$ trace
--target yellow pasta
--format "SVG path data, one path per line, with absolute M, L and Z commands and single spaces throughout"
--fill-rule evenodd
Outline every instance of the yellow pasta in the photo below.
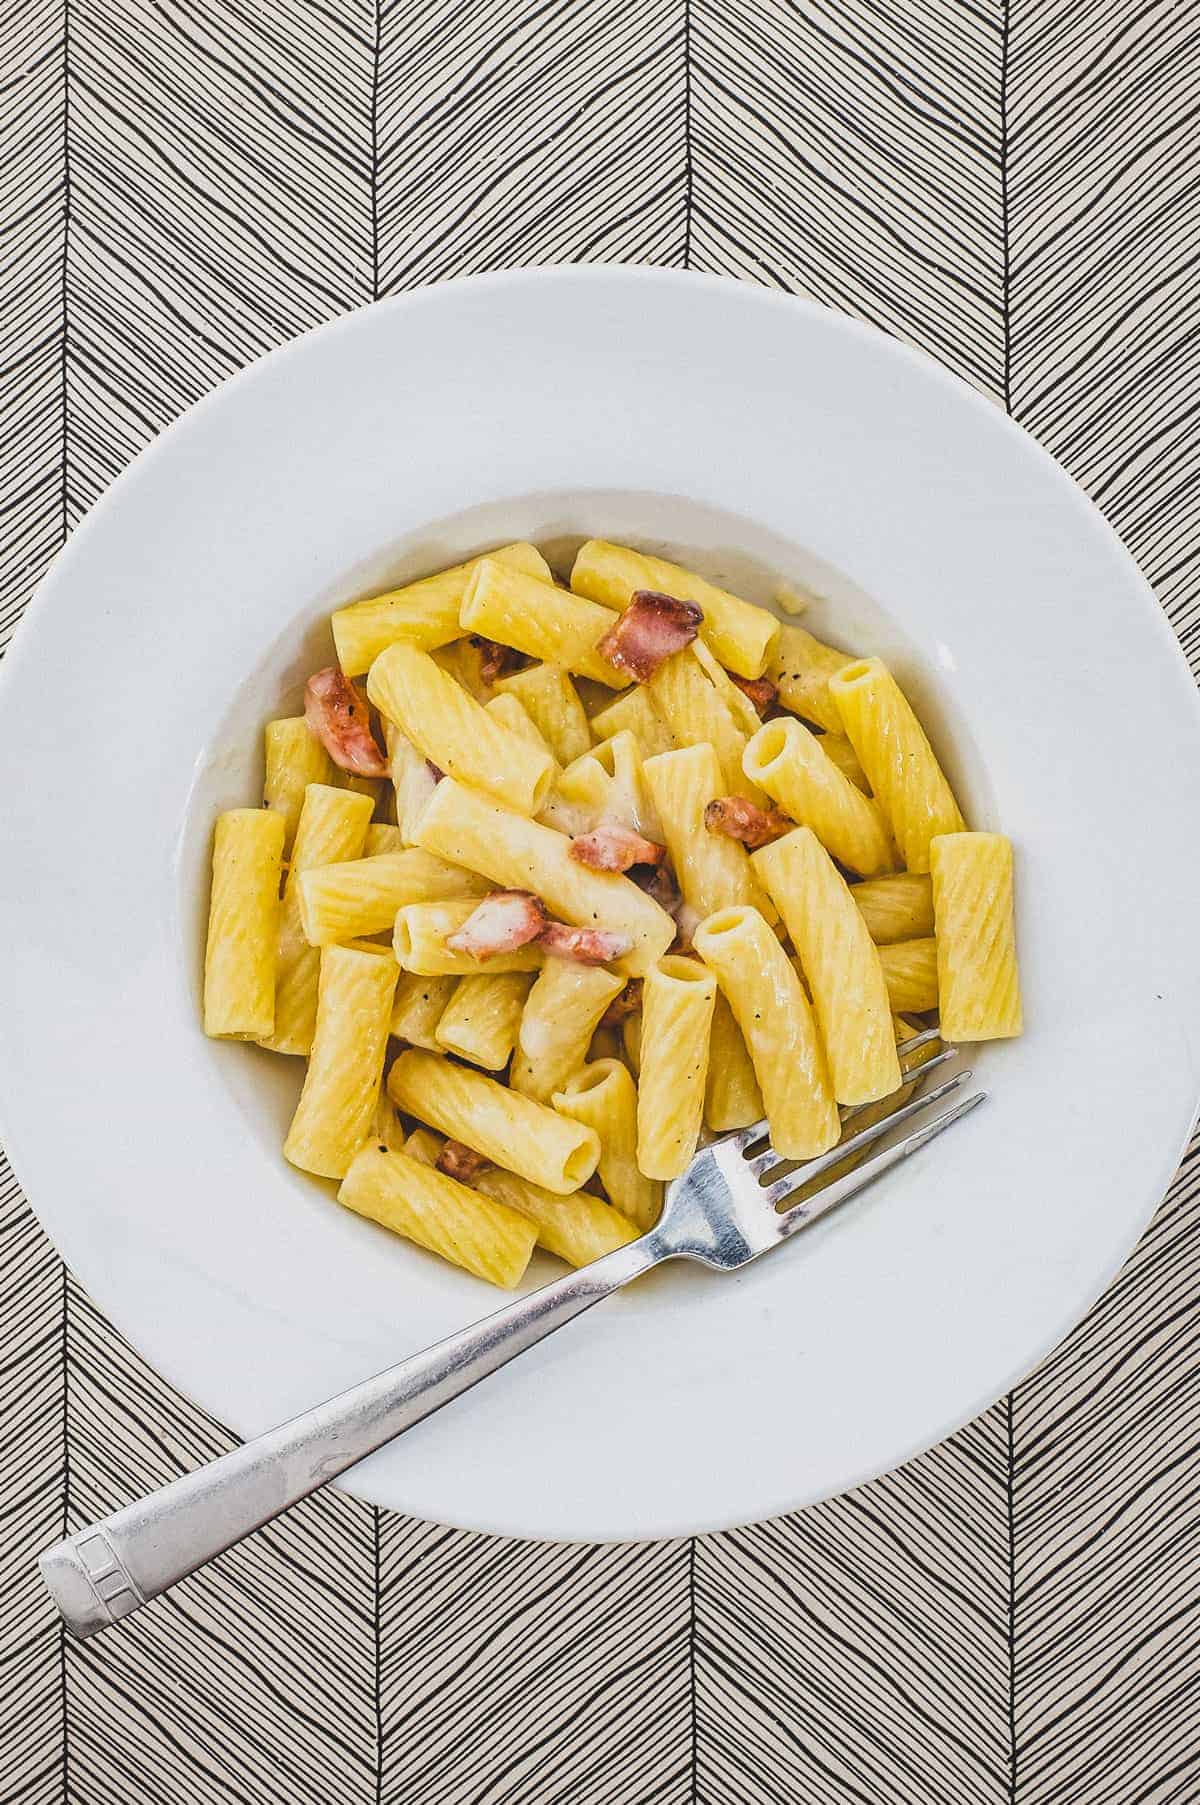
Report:
M 553 957 L 546 960 L 528 995 L 519 1025 L 517 1047 L 509 1077 L 512 1088 L 546 1103 L 585 1062 L 592 1035 L 607 1007 L 624 987 L 624 980 L 599 966 L 592 967 Z
M 212 863 L 212 882 L 205 961 L 204 1028 L 209 1036 L 248 1039 L 261 1038 L 273 1032 L 279 913 L 279 889 L 285 830 L 284 814 L 265 809 L 234 809 L 219 815 L 215 830 Z
M 636 737 L 631 731 L 622 731 L 597 746 L 593 756 L 611 778 L 604 810 L 605 819 L 628 828 L 654 843 L 662 844 L 662 826 L 645 780 L 643 760 Z
M 592 714 L 590 727 L 597 740 L 607 740 L 624 731 L 632 731 L 644 759 L 672 749 L 674 742 L 665 722 L 655 707 L 646 688 L 639 684 Z
M 611 1203 L 643 1232 L 653 1226 L 662 1210 L 662 1183 L 645 1175 L 638 1166 L 637 1086 L 624 1063 L 615 1058 L 596 1058 L 577 1070 L 552 1097 L 555 1110 L 595 1129 L 600 1141 L 599 1178 Z
M 761 676 L 775 647 L 780 623 L 768 612 L 726 592 L 690 570 L 669 561 L 600 540 L 590 540 L 581 547 L 572 570 L 571 585 L 576 594 L 621 611 L 637 590 L 651 590 L 694 602 L 703 610 L 702 637 L 722 664 L 747 679 Z
M 715 754 L 710 744 L 698 744 L 647 760 L 643 773 L 661 823 L 662 831 L 678 883 L 687 906 L 702 918 L 720 909 L 744 904 L 756 908 L 772 923 L 777 919 L 775 908 L 756 879 L 744 845 L 722 834 L 709 832 L 703 817 L 707 803 L 725 793 Z
M 557 665 L 541 662 L 501 679 L 495 685 L 498 691 L 516 698 L 540 731 L 560 765 L 567 765 L 587 751 L 592 743 L 592 734 L 577 690 L 568 673 Z
M 371 1126 L 369 1138 L 371 1143 L 391 1151 L 404 1151 L 406 1138 L 403 1126 L 395 1109 L 387 1095 L 381 1088 Z
M 403 846 L 414 845 L 416 826 L 438 782 L 437 772 L 413 743 L 390 722 L 385 721 L 384 726 L 397 825 Z
M 400 643 L 382 653 L 372 666 L 367 682 L 370 700 L 426 758 L 449 775 L 482 790 L 521 814 L 535 814 L 548 796 L 557 768 L 547 749 L 535 747 L 501 724 L 477 703 L 424 652 Z
M 810 1006 L 797 975 L 766 920 L 750 907 L 723 909 L 700 924 L 695 933 L 695 949 L 715 974 L 745 1040 L 763 1098 L 773 1147 L 783 1157 L 801 1159 L 814 1157 L 835 1145 L 840 1135 L 840 1122 L 824 1056 Z
M 481 645 L 469 638 L 461 638 L 428 654 L 441 671 L 452 678 L 479 706 L 485 706 L 493 697 L 493 684 L 483 673 L 483 651 Z
M 511 732 L 545 754 L 557 765 L 552 749 L 536 724 L 517 697 L 509 693 L 500 693 L 485 704 L 485 712 Z
M 666 1180 L 681 1176 L 694 1155 L 702 1124 L 716 981 L 711 972 L 694 959 L 669 955 L 647 974 L 644 982 L 638 1094 L 638 1166 L 648 1177 Z
M 372 811 L 371 799 L 356 793 L 316 784 L 308 786 L 298 824 L 281 908 L 276 974 L 275 1017 L 272 1034 L 260 1037 L 264 1045 L 277 1052 L 306 1057 L 311 1048 L 316 1019 L 320 952 L 306 940 L 301 917 L 299 880 L 304 871 L 330 863 L 356 860 L 361 854 Z
M 711 1132 L 718 1134 L 749 1126 L 762 1119 L 765 1113 L 761 1094 L 744 1038 L 725 997 L 718 991 L 712 1020 L 704 1112 L 705 1125 Z
M 613 689 L 626 688 L 630 675 L 614 666 L 596 650 L 598 642 L 615 624 L 616 616 L 609 610 L 572 594 L 541 583 L 492 560 L 481 560 L 466 587 L 460 612 L 461 631 L 484 636 Z
M 645 686 L 670 733 L 675 747 L 682 749 L 703 744 L 713 749 L 721 771 L 721 794 L 740 794 L 761 803 L 762 797 L 743 770 L 743 757 L 749 736 L 735 718 L 707 674 L 692 647 L 666 659 Z
M 510 1290 L 520 1282 L 536 1242 L 537 1230 L 527 1215 L 460 1183 L 402 1152 L 382 1151 L 373 1143 L 361 1151 L 347 1172 L 338 1194 L 339 1203 L 497 1286 Z
M 478 559 L 335 611 L 331 621 L 335 646 L 342 669 L 350 678 L 367 671 L 376 657 L 389 646 L 401 640 L 428 651 L 457 639 L 460 635 L 459 612 L 463 591 Z M 531 545 L 517 542 L 487 554 L 490 558 L 549 584 L 552 576 L 541 554 Z
M 461 980 L 451 975 L 427 975 L 401 970 L 395 993 L 390 1028 L 391 1035 L 405 1042 L 433 1051 L 442 1051 L 436 1032 Z
M 880 946 L 904 940 L 926 937 L 934 933 L 932 886 L 929 877 L 910 873 L 902 873 L 853 884 L 851 894 L 865 921 L 872 938 Z
M 896 868 L 897 861 L 883 816 L 875 802 L 861 793 L 824 752 L 821 740 L 797 720 L 780 717 L 764 724 L 747 746 L 744 760 L 748 775 L 797 823 L 810 827 L 832 855 L 851 870 L 870 877 Z
M 409 1158 L 417 1161 L 424 1166 L 436 1167 L 444 1142 L 444 1138 L 423 1127 L 417 1127 L 406 1139 L 403 1150 Z
M 531 943 L 481 962 L 469 952 L 452 949 L 446 945 L 447 937 L 458 932 L 479 905 L 479 899 L 467 898 L 442 902 L 404 905 L 396 914 L 393 942 L 396 960 L 404 971 L 426 975 L 477 975 L 486 970 L 488 974 L 537 971 L 541 967 L 544 957 L 539 945 Z
M 614 965 L 628 975 L 640 975 L 666 951 L 676 934 L 673 919 L 623 875 L 591 871 L 570 858 L 570 841 L 561 833 L 506 810 L 448 778 L 439 784 L 419 823 L 418 841 L 426 850 L 483 874 L 499 887 L 530 890 L 542 899 L 553 916 L 577 926 L 607 930 L 627 937 L 633 944 L 629 954 Z
M 413 846 L 401 851 L 313 868 L 300 873 L 297 880 L 301 925 L 310 944 L 318 946 L 366 936 L 392 929 L 398 909 L 410 903 L 484 896 L 488 885 L 478 875 L 449 864 Z
M 1011 842 L 999 834 L 965 832 L 934 837 L 929 846 L 936 939 L 941 1034 L 949 1042 L 977 1041 L 1019 1036 L 1023 1024 L 1013 916 L 1013 855 Z
M 380 1091 L 397 968 L 388 950 L 332 946 L 321 951 L 317 1017 L 311 1052 L 300 1099 L 284 1144 L 284 1155 L 292 1164 L 320 1176 L 341 1178 L 371 1129 Z
M 753 866 L 777 904 L 806 978 L 823 1041 L 834 1095 L 840 1105 L 871 1103 L 897 1090 L 900 1080 L 888 993 L 877 948 L 842 876 L 810 828 L 800 828 L 753 854 Z
M 403 851 L 405 844 L 403 834 L 397 825 L 373 823 L 367 829 L 363 847 L 363 858 L 372 858 L 383 854 Z
M 536 1230 L 537 1244 L 577 1268 L 639 1238 L 639 1228 L 606 1202 L 581 1190 L 567 1197 L 555 1195 L 499 1168 L 491 1168 L 480 1175 L 476 1182 L 479 1191 L 527 1217 Z
M 539 820 L 564 834 L 574 835 L 590 831 L 606 814 L 612 783 L 611 776 L 593 752 L 587 752 L 561 772 L 555 783 L 549 800 L 541 812 Z
M 388 1077 L 388 1093 L 398 1108 L 483 1154 L 487 1159 L 562 1196 L 582 1187 L 595 1171 L 599 1156 L 599 1141 L 593 1130 L 568 1120 L 533 1099 L 505 1087 L 481 1072 L 420 1051 L 406 1051 L 394 1062 Z
M 627 1017 L 622 1024 L 621 1034 L 624 1059 L 632 1075 L 636 1078 L 640 1072 L 640 1050 L 642 1018 L 640 1009 Z
M 466 976 L 459 980 L 452 998 L 437 1025 L 434 1038 L 438 1049 L 455 1055 L 492 1072 L 503 1070 L 513 1052 L 522 1013 L 533 979 L 528 973 L 502 973 Z
M 831 733 L 843 733 L 840 714 L 829 692 L 829 679 L 854 661 L 854 657 L 825 644 L 800 627 L 784 622 L 766 674 L 776 686 L 780 703 L 794 713 Z
M 828 757 L 856 787 L 868 795 L 870 786 L 852 745 L 847 736 L 839 732 L 824 732 L 821 737 L 821 747 Z
M 905 867 L 913 873 L 929 871 L 929 843 L 934 836 L 964 831 L 964 822 L 951 789 L 917 717 L 887 667 L 876 657 L 845 666 L 830 682 L 829 691 L 879 804 L 888 818 Z
M 265 772 L 263 794 L 264 805 L 282 815 L 285 824 L 284 857 L 290 855 L 306 787 L 310 783 L 334 785 L 337 779 L 336 769 L 323 746 L 301 716 L 278 719 L 268 722 L 264 731 L 264 754 Z
M 938 1008 L 938 976 L 936 942 L 932 936 L 878 947 L 879 955 L 884 974 L 891 1009 L 896 1013 L 924 1013 Z

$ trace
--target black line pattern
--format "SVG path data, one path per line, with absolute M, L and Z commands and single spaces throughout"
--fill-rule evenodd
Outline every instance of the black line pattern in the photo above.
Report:
M 460 8 L 439 0 L 20 0 L 0 21 L 0 294 L 0 649 L 62 535 L 142 443 L 223 376 L 300 329 L 377 296 L 473 269 L 584 258 L 657 262 L 742 275 L 842 307 L 920 345 L 1015 412 L 1085 483 L 1142 561 L 1200 673 L 1197 242 L 1199 45 L 1194 13 L 1167 0 L 756 0 L 495 0 Z M 1195 1539 L 1200 1142 L 1150 1231 L 1107 1297 L 1037 1375 L 950 1442 L 856 1494 L 792 1517 L 693 1542 L 607 1548 L 547 1546 L 463 1534 L 323 1494 L 233 1551 L 118 1634 L 82 1648 L 61 1642 L 32 1557 L 59 1533 L 227 1445 L 227 1435 L 147 1370 L 62 1270 L 0 1162 L 0 1799 L 24 1805 L 267 1805 L 799 1805 L 1179 1805 L 1200 1795 L 1200 1556 Z

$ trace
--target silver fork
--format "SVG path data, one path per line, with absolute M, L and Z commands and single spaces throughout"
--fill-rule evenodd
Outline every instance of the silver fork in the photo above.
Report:
M 40 1557 L 40 1571 L 70 1631 L 87 1638 L 139 1609 L 163 1591 L 650 1268 L 683 1257 L 722 1271 L 736 1270 L 832 1211 L 981 1103 L 987 1093 L 969 1095 L 787 1209 L 786 1200 L 959 1088 L 971 1074 L 964 1070 L 855 1132 L 853 1122 L 864 1110 L 843 1111 L 844 1136 L 833 1150 L 801 1165 L 783 1161 L 769 1148 L 751 1152 L 767 1136 L 767 1122 L 722 1136 L 700 1149 L 685 1174 L 667 1187 L 661 1220 L 643 1237 L 540 1289 L 65 1539 Z M 933 1028 L 900 1047 L 906 1079 L 921 1082 L 955 1052 L 948 1048 L 914 1069 L 910 1060 L 938 1037 Z

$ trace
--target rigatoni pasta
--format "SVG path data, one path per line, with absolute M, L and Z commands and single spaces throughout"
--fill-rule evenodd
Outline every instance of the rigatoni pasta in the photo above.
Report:
M 479 1071 L 421 1051 L 409 1050 L 396 1059 L 388 1075 L 388 1094 L 397 1107 L 484 1155 L 489 1160 L 562 1196 L 582 1187 L 595 1171 L 599 1156 L 599 1140 L 592 1129 L 564 1118 L 540 1103 L 502 1085 Z
M 701 1131 L 716 983 L 710 971 L 694 959 L 668 955 L 649 971 L 644 979 L 638 1096 L 638 1166 L 650 1178 L 666 1180 L 681 1176 L 694 1154 Z
M 961 832 L 965 825 L 952 791 L 918 719 L 888 668 L 876 657 L 847 664 L 830 679 L 829 691 L 875 796 L 885 812 L 907 870 L 920 874 L 929 871 L 929 843 L 936 834 Z
M 807 981 L 824 1046 L 836 1102 L 848 1106 L 874 1102 L 896 1090 L 900 1082 L 888 993 L 879 955 L 847 884 L 810 828 L 801 827 L 752 855 L 754 867 L 778 906 Z
M 300 1099 L 283 1146 L 289 1162 L 322 1177 L 342 1178 L 370 1130 L 379 1096 L 393 997 L 399 970 L 387 948 L 330 946 L 321 951 L 317 1014 L 311 1053 Z
M 330 621 L 341 669 L 350 677 L 366 672 L 379 654 L 392 644 L 402 641 L 430 651 L 460 637 L 459 613 L 463 592 L 478 559 L 337 610 Z M 518 542 L 486 554 L 493 560 L 549 584 L 552 573 L 534 546 Z
M 360 1150 L 348 1169 L 338 1192 L 338 1202 L 503 1289 L 519 1284 L 537 1240 L 537 1230 L 529 1216 L 461 1184 L 422 1161 L 369 1143 Z
M 264 1038 L 274 1032 L 276 964 L 279 921 L 279 887 L 285 832 L 284 814 L 252 809 L 235 809 L 218 816 L 214 838 L 204 991 L 204 1028 L 209 1036 L 248 1039 Z
M 1011 842 L 999 834 L 965 832 L 934 837 L 929 847 L 936 945 L 938 992 L 942 1032 L 947 1041 L 980 1041 L 1014 1036 L 1022 1032 L 1022 1008 L 1016 960 L 1013 914 L 1013 856 Z
M 763 1098 L 773 1146 L 782 1156 L 799 1159 L 814 1157 L 838 1142 L 840 1122 L 822 1047 L 810 1007 L 796 973 L 766 920 L 753 908 L 723 909 L 700 924 L 694 938 L 695 949 L 715 974 L 745 1040 Z
M 1001 1038 L 1021 1032 L 1009 841 L 970 831 L 915 713 L 887 668 L 777 619 L 685 566 L 605 540 L 587 541 L 567 574 L 523 540 L 338 610 L 331 623 L 338 660 L 308 679 L 303 710 L 266 723 L 263 808 L 229 811 L 216 824 L 203 1023 L 214 1038 L 248 1038 L 308 1061 L 284 1152 L 295 1166 L 341 1182 L 341 1203 L 494 1284 L 519 1283 L 534 1244 L 575 1265 L 597 1258 L 654 1227 L 669 1183 L 682 1179 L 701 1137 L 764 1126 L 778 1154 L 801 1163 L 837 1145 L 844 1108 L 864 1127 L 907 1096 L 894 1041 L 940 1005 L 944 1039 Z

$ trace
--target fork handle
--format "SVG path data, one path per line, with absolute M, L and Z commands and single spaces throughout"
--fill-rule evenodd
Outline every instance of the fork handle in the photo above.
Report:
M 127 1616 L 294 1503 L 319 1488 L 607 1296 L 670 1255 L 653 1232 L 528 1295 L 466 1329 L 401 1362 L 65 1539 L 40 1557 L 40 1571 L 70 1631 L 87 1638 Z

